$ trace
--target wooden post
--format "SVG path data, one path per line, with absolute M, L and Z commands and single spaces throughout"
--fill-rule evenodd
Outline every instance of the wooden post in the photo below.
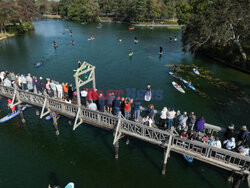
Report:
M 40 109 L 36 108 L 36 116 L 39 116 L 40 115 L 39 110 Z
M 174 127 L 171 127 L 171 129 L 169 139 L 167 148 L 164 149 L 164 157 L 162 171 L 162 175 L 165 175 L 166 171 L 166 169 L 167 159 L 168 159 L 171 148 L 172 140 Z
M 127 136 L 126 145 L 129 145 L 129 136 Z
M 52 115 L 54 128 L 56 129 L 56 134 L 58 137 L 59 133 L 58 125 L 57 121 L 58 119 L 55 112 L 51 112 L 50 114 Z
M 117 140 L 114 147 L 115 147 L 115 159 L 118 159 L 119 157 L 119 140 Z
M 22 108 L 19 104 L 18 106 L 18 110 L 19 110 L 22 123 L 23 123 L 27 122 L 25 121 L 23 113 Z

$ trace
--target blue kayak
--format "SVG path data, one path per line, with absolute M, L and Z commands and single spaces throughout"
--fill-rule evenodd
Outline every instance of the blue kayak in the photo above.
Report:
M 52 119 L 52 115 L 49 115 L 44 118 L 47 120 L 48 120 Z M 57 112 L 56 116 L 59 115 Z
M 171 76 L 175 78 L 179 79 L 181 78 L 177 76 L 172 72 L 168 72 Z
M 71 182 L 69 183 L 64 187 L 67 188 L 74 188 L 74 184 L 75 183 Z
M 37 68 L 43 65 L 42 64 L 40 61 L 40 63 L 36 63 L 35 66 Z
M 193 158 L 183 154 L 183 156 L 187 162 L 192 163 L 194 159 Z
M 19 115 L 20 113 L 18 109 L 15 113 L 12 113 L 6 116 L 1 119 L 0 118 L 0 123 L 2 123 L 6 122 L 15 117 Z M 22 110 L 23 111 L 27 108 L 25 107 L 23 107 Z
M 182 82 L 183 80 L 183 83 L 191 89 L 194 90 L 196 90 L 194 86 L 190 84 L 185 80 L 183 78 Z

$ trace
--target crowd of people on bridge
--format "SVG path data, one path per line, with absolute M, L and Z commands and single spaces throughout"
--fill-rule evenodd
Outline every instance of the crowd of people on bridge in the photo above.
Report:
M 218 148 L 225 148 L 225 149 L 238 152 L 243 155 L 249 156 L 248 135 L 248 130 L 246 125 L 244 125 L 239 133 L 236 133 L 234 125 L 228 127 L 224 135 L 223 142 L 220 141 L 219 137 L 215 137 L 209 134 L 204 133 L 205 127 L 205 119 L 203 115 L 198 119 L 193 111 L 189 113 L 185 112 L 181 115 L 180 110 L 176 112 L 173 107 L 170 108 L 164 107 L 160 113 L 159 121 L 155 116 L 157 112 L 154 108 L 153 104 L 149 105 L 147 110 L 141 115 L 141 102 L 137 99 L 132 99 L 120 96 L 116 96 L 112 91 L 105 97 L 102 93 L 98 93 L 97 89 L 93 89 L 83 88 L 80 93 L 81 99 L 81 104 L 87 108 L 94 111 L 98 110 L 101 112 L 111 113 L 116 116 L 122 114 L 125 119 L 139 122 L 145 126 L 154 127 L 170 131 L 173 125 L 182 139 L 197 140 Z M 14 87 L 15 84 L 20 89 L 39 94 L 47 94 L 49 97 L 58 99 L 66 103 L 78 104 L 76 98 L 77 94 L 76 89 L 73 88 L 72 84 L 57 82 L 48 78 L 45 79 L 41 77 L 33 76 L 30 74 L 24 75 L 16 74 L 13 72 L 2 71 L 0 73 L 0 84 L 10 87 Z

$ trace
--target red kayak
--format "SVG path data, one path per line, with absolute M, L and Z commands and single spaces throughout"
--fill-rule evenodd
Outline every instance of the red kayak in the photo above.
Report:
M 134 30 L 136 28 L 132 27 L 129 27 L 129 30 Z

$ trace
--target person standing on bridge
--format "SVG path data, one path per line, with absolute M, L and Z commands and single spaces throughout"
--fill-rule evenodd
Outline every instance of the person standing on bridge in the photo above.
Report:
M 183 125 L 184 123 L 186 126 L 186 123 L 188 119 L 187 112 L 184 112 L 183 115 L 180 116 L 178 120 L 179 122 L 179 126 L 178 124 L 179 127 Z
M 64 96 L 68 96 L 68 83 L 64 83 L 66 84 L 62 83 L 63 86 Z
M 199 132 L 203 132 L 204 128 L 205 121 L 204 116 L 202 116 L 196 121 L 195 126 L 197 131 Z
M 116 117 L 119 113 L 121 105 L 121 101 L 119 95 L 114 101 L 114 115 L 116 115 Z
M 248 133 L 249 133 L 246 125 L 242 126 L 242 128 L 238 135 L 238 139 L 237 146 L 243 145 L 247 143 L 248 137 Z
M 29 92 L 33 91 L 33 81 L 29 72 L 27 76 L 26 75 L 27 87 L 28 91 L 31 91 Z
M 56 86 L 58 97 L 60 99 L 62 99 L 63 95 L 63 88 L 61 84 L 59 83 L 57 83 Z
M 138 121 L 140 116 L 140 112 L 141 102 L 138 101 L 140 100 L 136 99 L 134 103 L 134 117 L 135 121 Z
M 104 112 L 105 101 L 104 97 L 102 93 L 100 93 L 99 96 L 98 104 L 100 112 Z
M 174 117 L 175 119 L 176 112 L 175 112 L 173 107 L 170 109 L 171 110 L 167 112 L 167 123 L 166 121 L 167 125 L 167 129 L 170 130 L 172 126 L 173 122 Z
M 94 88 L 94 92 L 92 92 L 92 96 L 93 100 L 94 103 L 98 104 L 99 94 L 98 96 L 97 89 Z
M 130 105 L 131 107 L 132 100 L 131 100 L 127 98 L 126 98 L 124 102 L 124 109 L 125 119 L 129 120 L 129 115 L 131 110 Z
M 95 111 L 97 110 L 97 105 L 95 103 L 94 104 L 92 100 L 90 100 L 89 103 L 88 109 Z
M 114 93 L 109 93 L 107 99 L 107 111 L 110 113 L 112 113 L 112 110 L 114 98 Z
M 81 94 L 81 104 L 84 106 L 86 106 L 86 101 L 88 94 L 87 90 L 84 88 L 82 88 L 82 90 L 80 94 Z
M 229 139 L 224 141 L 223 144 L 227 144 L 225 146 L 225 148 L 229 150 L 233 150 L 236 146 L 235 142 L 235 138 L 233 136 L 229 141 Z
M 193 130 L 196 120 L 196 116 L 195 116 L 194 112 L 191 112 L 188 117 L 187 124 L 189 128 L 190 126 L 190 130 Z
M 71 83 L 68 88 L 68 96 L 71 101 L 72 101 L 73 97 L 73 87 Z
M 159 123 L 159 125 L 161 128 L 166 127 L 166 123 L 167 115 L 168 110 L 167 107 L 164 107 L 161 112 Z

